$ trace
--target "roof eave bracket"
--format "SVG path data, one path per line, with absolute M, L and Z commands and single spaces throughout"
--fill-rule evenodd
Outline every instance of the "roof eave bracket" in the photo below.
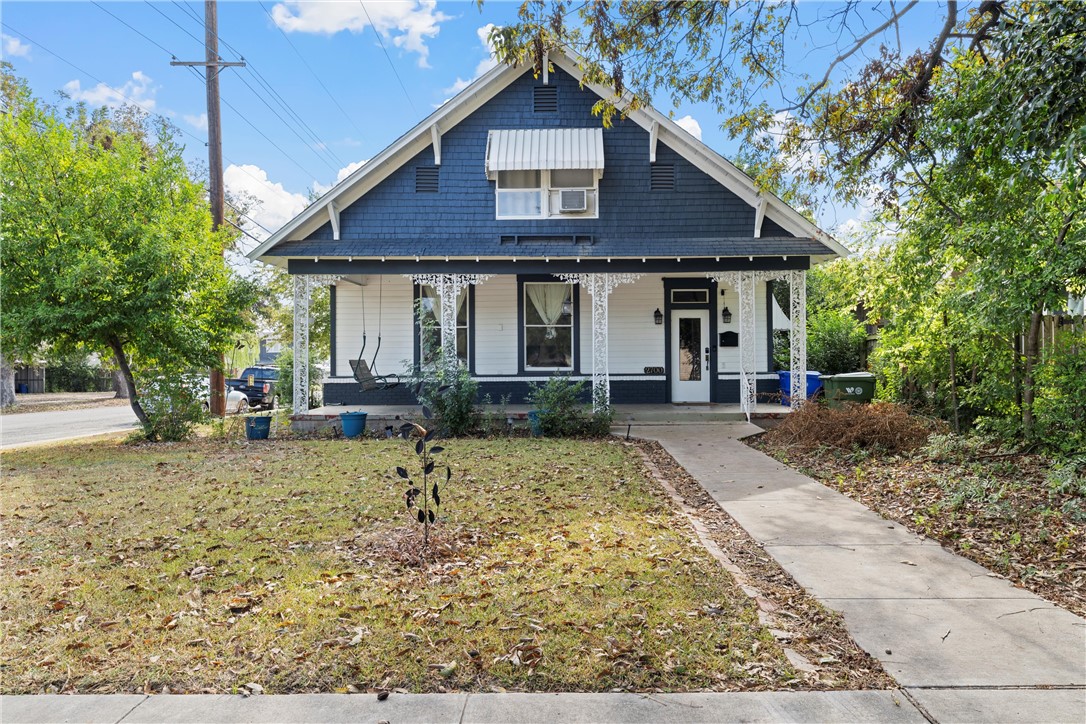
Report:
M 654 120 L 651 125 L 649 141 L 649 159 L 650 163 L 655 163 L 660 124 Z
M 755 214 L 753 238 L 760 238 L 766 210 L 768 203 L 768 199 L 759 193 Z
M 441 131 L 436 123 L 430 126 L 434 157 L 434 162 L 436 166 L 441 166 Z
M 340 215 L 338 206 L 333 202 L 330 201 L 327 205 L 328 214 L 333 233 L 333 241 L 340 241 Z

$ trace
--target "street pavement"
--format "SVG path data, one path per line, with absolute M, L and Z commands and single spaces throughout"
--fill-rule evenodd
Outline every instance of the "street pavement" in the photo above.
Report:
M 108 406 L 73 410 L 0 415 L 0 450 L 89 436 L 127 431 L 137 426 L 137 419 L 129 406 Z
M 371 695 L 187 696 L 0 696 L 0 722 L 397 722 L 649 722 L 661 724 L 697 722 L 1086 722 L 1086 620 L 1047 602 L 801 474 L 746 446 L 740 439 L 758 430 L 745 422 L 634 427 L 636 436 L 658 440 L 799 583 L 829 608 L 839 611 L 857 643 L 880 662 L 901 687 L 892 691 L 697 693 L 685 694 L 393 694 L 384 702 Z

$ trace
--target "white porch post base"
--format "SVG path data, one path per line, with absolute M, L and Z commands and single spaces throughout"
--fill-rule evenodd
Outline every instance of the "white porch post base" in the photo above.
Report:
M 310 279 L 308 275 L 300 274 L 294 276 L 293 363 L 293 414 L 305 414 L 308 410 L 309 344 L 309 327 Z
M 807 355 L 806 314 L 806 270 L 796 270 L 789 273 L 790 301 L 790 360 L 791 386 L 790 393 L 791 405 L 794 410 L 806 400 Z

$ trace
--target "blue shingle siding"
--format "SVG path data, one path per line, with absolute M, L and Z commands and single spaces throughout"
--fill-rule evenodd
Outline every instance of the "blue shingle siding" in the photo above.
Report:
M 688 253 L 683 245 L 692 239 L 752 238 L 755 210 L 661 142 L 657 145 L 657 164 L 675 164 L 675 192 L 650 191 L 649 134 L 631 121 L 619 120 L 603 132 L 606 166 L 599 188 L 599 219 L 496 220 L 494 183 L 485 176 L 485 153 L 488 130 L 567 127 L 594 128 L 602 122 L 590 112 L 598 97 L 567 74 L 559 71 L 550 74 L 551 83 L 558 83 L 559 110 L 555 113 L 533 112 L 533 88 L 541 83 L 527 72 L 473 114 L 441 136 L 440 193 L 415 194 L 415 168 L 434 165 L 433 148 L 429 146 L 340 213 L 342 254 L 335 243 L 320 244 L 319 249 L 294 242 L 272 253 L 339 255 L 445 253 L 513 255 L 498 242 L 502 235 L 535 234 L 591 235 L 595 243 L 585 248 L 584 255 L 639 254 L 649 248 L 661 255 Z M 327 222 L 307 239 L 331 242 L 333 234 Z M 792 237 L 766 220 L 762 236 Z

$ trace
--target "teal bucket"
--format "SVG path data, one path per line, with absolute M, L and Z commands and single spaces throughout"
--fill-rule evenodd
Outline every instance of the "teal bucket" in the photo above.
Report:
M 546 411 L 536 410 L 531 410 L 527 412 L 530 428 L 532 436 L 537 437 L 543 436 L 543 430 L 542 423 L 539 416 Z
M 355 438 L 361 436 L 365 430 L 368 412 L 345 412 L 340 414 L 342 426 L 342 431 L 345 437 L 350 438 Z
M 271 427 L 271 416 L 256 416 L 254 417 L 247 417 L 245 426 L 247 439 L 252 440 L 265 440 L 269 438 Z

